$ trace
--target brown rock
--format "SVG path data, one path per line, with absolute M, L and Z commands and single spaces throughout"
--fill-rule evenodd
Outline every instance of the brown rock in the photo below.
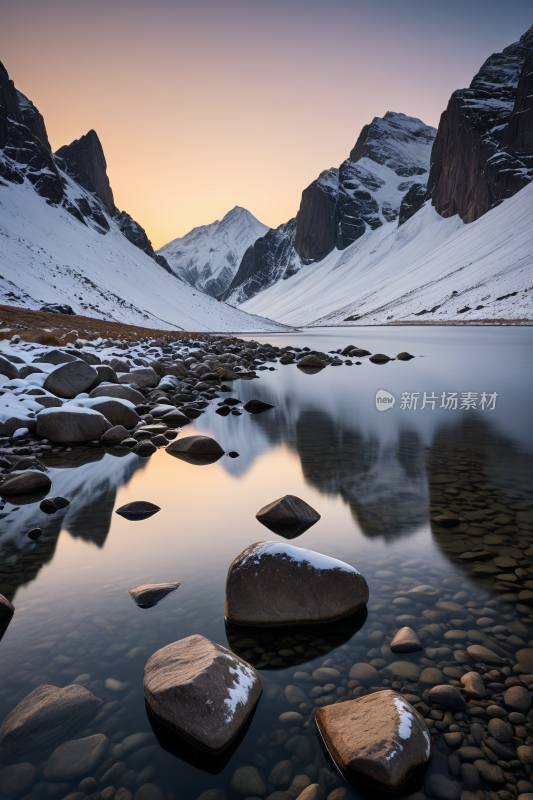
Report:
M 267 781 L 270 786 L 274 789 L 283 791 L 289 788 L 293 779 L 294 771 L 294 765 L 292 761 L 288 760 L 284 760 L 276 764 L 271 771 Z
M 93 772 L 102 760 L 109 747 L 109 739 L 103 734 L 95 734 L 91 736 L 66 742 L 55 749 L 51 754 L 44 772 L 45 777 L 49 780 L 68 781 L 76 779 Z
M 466 703 L 463 697 L 457 688 L 448 684 L 434 686 L 428 690 L 428 695 L 433 702 L 438 703 L 456 712 L 461 711 L 466 708 Z
M 22 763 L 6 767 L 0 771 L 0 794 L 14 799 L 22 796 L 28 794 L 35 781 L 38 771 L 36 767 L 29 762 Z
M 394 791 L 412 774 L 427 765 L 430 759 L 430 735 L 424 719 L 403 697 L 391 690 L 384 690 L 354 700 L 319 708 L 316 717 L 317 726 L 331 757 L 345 778 L 362 779 L 389 791 Z
M 460 681 L 466 690 L 472 697 L 480 699 L 486 697 L 487 692 L 482 677 L 476 672 L 469 672 L 460 677 Z
M 348 564 L 312 551 L 277 542 L 258 542 L 245 549 L 230 565 L 226 582 L 225 605 L 225 616 L 228 622 L 243 625 L 274 626 L 302 622 L 324 622 L 341 618 L 365 606 L 369 596 L 367 583 L 363 576 Z
M 78 685 L 70 685 L 63 689 L 48 685 L 41 685 L 34 690 L 9 713 L 0 727 L 0 757 L 4 758 L 23 757 L 25 753 L 34 755 L 43 749 L 51 749 L 67 737 L 70 731 L 93 712 L 103 702 L 89 691 Z
M 23 473 L 14 477 L 10 478 L 0 485 L 0 495 L 5 496 L 27 494 L 37 492 L 46 491 L 51 485 L 51 480 L 46 474 L 39 471 L 28 470 Z
M 390 645 L 390 650 L 393 652 L 412 652 L 422 650 L 423 646 L 418 636 L 414 630 L 408 627 L 403 627 L 395 635 Z
M 308 786 L 297 796 L 303 800 L 326 800 L 326 796 L 323 791 L 319 785 L 315 783 Z
M 524 665 L 527 669 L 527 673 L 533 673 L 533 649 L 529 648 L 525 648 L 517 651 L 515 657 L 518 663 Z
M 467 648 L 468 654 L 473 657 L 476 661 L 496 666 L 505 666 L 505 660 L 486 647 L 479 645 L 472 645 Z
M 433 603 L 437 602 L 441 594 L 440 590 L 430 585 L 420 585 L 408 591 L 406 596 L 418 602 L 425 603 Z
M 502 719 L 496 718 L 490 718 L 488 725 L 488 733 L 500 743 L 512 742 L 513 738 L 513 728 L 506 722 Z
M 507 709 L 525 714 L 531 709 L 532 703 L 531 693 L 524 686 L 512 686 L 504 693 L 504 703 Z
M 151 584 L 133 586 L 128 589 L 128 593 L 139 607 L 146 608 L 152 607 L 156 605 L 166 596 L 181 586 L 180 582 L 175 583 Z
M 502 785 L 507 783 L 501 768 L 497 764 L 493 764 L 481 759 L 477 759 L 473 762 L 474 766 L 478 771 L 482 779 L 490 783 Z
M 193 635 L 164 647 L 152 655 L 144 669 L 144 693 L 147 704 L 158 719 L 197 745 L 211 752 L 221 751 L 229 745 L 243 725 L 259 698 L 262 688 L 261 678 L 255 669 L 225 648 L 198 635 Z
M 382 679 L 378 672 L 372 665 L 361 662 L 353 665 L 349 672 L 349 678 L 357 680 L 360 683 L 365 686 L 379 685 Z

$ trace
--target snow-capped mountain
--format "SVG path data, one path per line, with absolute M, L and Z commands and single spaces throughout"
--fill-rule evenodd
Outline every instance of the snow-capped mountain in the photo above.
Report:
M 335 250 L 320 262 L 304 266 L 297 274 L 266 289 L 239 307 L 251 313 L 264 314 L 291 325 L 354 325 L 382 324 L 400 320 L 444 322 L 454 320 L 532 318 L 533 303 L 533 184 L 531 184 L 471 224 L 465 224 L 458 215 L 448 218 L 441 217 L 429 201 L 401 227 L 394 221 L 366 233 L 344 251 Z
M 236 206 L 220 220 L 207 225 L 196 227 L 184 236 L 176 239 L 163 246 L 157 253 L 166 259 L 174 273 L 184 281 L 214 297 L 221 295 L 231 283 L 246 250 L 259 238 L 265 235 L 269 229 L 244 208 Z
M 0 62 L 0 303 L 36 308 L 48 303 L 67 304 L 78 314 L 161 329 L 178 328 L 193 331 L 251 331 L 280 330 L 279 324 L 253 317 L 195 290 L 172 273 L 164 257 L 155 254 L 143 228 L 124 211 L 116 209 L 106 170 L 105 156 L 97 134 L 93 131 L 52 154 L 43 118 L 30 100 L 16 90 L 5 69 Z
M 300 208 L 296 217 L 255 242 L 244 255 L 238 271 L 223 298 L 233 304 L 243 303 L 261 290 L 295 274 L 306 264 L 319 262 L 335 249 L 343 250 L 370 230 L 375 230 L 387 223 L 398 219 L 402 211 L 402 202 L 412 191 L 425 193 L 429 169 L 431 148 L 437 131 L 417 119 L 398 113 L 388 112 L 383 118 L 376 118 L 364 127 L 348 159 L 338 168 L 327 169 L 303 191 Z M 408 218 L 407 205 L 402 216 Z
M 317 214 L 318 200 L 312 207 L 307 228 L 301 223 L 303 196 L 294 244 L 299 256 L 315 260 L 284 281 L 273 284 L 238 307 L 298 325 L 377 324 L 398 320 L 521 319 L 532 316 L 533 249 L 533 26 L 519 41 L 487 59 L 468 89 L 455 91 L 442 117 L 431 153 L 431 168 L 428 181 L 427 168 L 429 136 L 407 137 L 405 144 L 402 127 L 408 119 L 391 119 L 389 114 L 364 128 L 348 160 L 339 171 L 339 184 L 342 171 L 358 173 L 368 167 L 377 188 L 366 186 L 380 210 L 372 218 L 372 203 L 366 199 L 363 211 L 344 224 L 349 234 L 361 231 L 360 238 L 342 238 L 342 221 L 335 217 L 336 229 L 324 224 L 327 214 Z M 391 170 L 398 180 L 403 170 L 412 182 L 397 204 L 405 186 L 389 177 Z M 335 208 L 342 207 L 342 193 L 331 189 L 320 196 L 335 199 Z

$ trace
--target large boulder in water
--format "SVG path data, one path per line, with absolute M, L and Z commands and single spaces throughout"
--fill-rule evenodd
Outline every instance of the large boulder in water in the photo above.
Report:
M 304 501 L 294 495 L 287 495 L 268 504 L 257 512 L 256 519 L 274 532 L 287 538 L 296 538 L 320 519 L 320 514 Z
M 37 435 L 56 443 L 99 440 L 108 429 L 112 427 L 105 417 L 97 411 L 89 408 L 66 405 L 59 409 L 55 408 L 45 409 L 37 414 Z
M 71 730 L 95 711 L 102 701 L 82 686 L 72 685 L 62 689 L 49 685 L 40 685 L 13 709 L 4 720 L 0 728 L 0 760 L 21 759 L 26 755 L 34 757 L 42 751 L 52 749 L 67 738 Z
M 297 363 L 298 368 L 318 370 L 326 367 L 319 357 L 312 354 L 302 357 Z
M 8 479 L 0 485 L 0 494 L 3 496 L 29 494 L 36 492 L 47 491 L 51 485 L 52 481 L 46 474 L 38 470 L 27 470 L 20 474 Z
M 384 690 L 354 700 L 319 708 L 316 715 L 317 726 L 327 749 L 338 769 L 349 780 L 360 780 L 386 791 L 395 791 L 414 773 L 425 768 L 431 759 L 431 744 L 429 731 L 423 718 L 402 696 L 391 690 Z
M 343 562 L 316 552 L 277 542 L 259 542 L 248 547 L 234 560 L 229 569 L 226 582 L 225 603 L 225 616 L 228 622 L 240 625 L 257 626 L 270 626 L 331 621 L 341 618 L 366 606 L 369 598 L 369 590 L 366 580 L 356 569 Z
M 172 455 L 183 458 L 185 460 L 189 460 L 193 463 L 211 462 L 221 457 L 225 452 L 218 443 L 212 437 L 197 435 L 182 438 L 178 438 L 170 443 L 166 448 L 166 452 Z
M 194 635 L 168 645 L 152 655 L 144 668 L 144 695 L 147 704 L 156 718 L 194 744 L 212 753 L 219 752 L 228 746 L 245 723 L 261 694 L 262 684 L 259 674 L 253 667 L 223 647 L 199 635 Z
M 129 428 L 133 428 L 141 421 L 140 417 L 129 402 L 122 399 L 104 398 L 100 401 L 92 403 L 90 407 L 102 414 L 113 426 L 121 425 Z
M 43 389 L 63 399 L 73 399 L 79 394 L 87 391 L 98 379 L 98 373 L 93 367 L 81 360 L 74 360 L 60 366 L 48 375 L 43 385 Z

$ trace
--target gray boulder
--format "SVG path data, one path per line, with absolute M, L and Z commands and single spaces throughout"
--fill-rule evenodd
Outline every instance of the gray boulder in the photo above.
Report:
M 133 408 L 121 399 L 116 398 L 112 399 L 108 398 L 103 398 L 100 402 L 95 403 L 91 405 L 92 409 L 97 411 L 103 415 L 113 426 L 124 426 L 129 428 L 133 428 L 141 421 L 139 416 Z
M 55 350 L 48 351 L 33 360 L 33 363 L 45 363 L 55 365 L 76 361 L 78 357 L 60 350 L 54 349 Z
M 164 647 L 152 655 L 144 669 L 144 694 L 146 702 L 156 717 L 170 728 L 174 729 L 194 744 L 214 753 L 224 750 L 239 732 L 261 695 L 262 683 L 259 674 L 252 666 L 223 647 L 198 635 L 193 635 Z
M 98 378 L 98 373 L 93 367 L 80 360 L 74 360 L 60 366 L 48 375 L 43 385 L 44 389 L 59 397 L 66 399 L 72 399 L 79 394 L 88 390 Z
M 119 385 L 101 384 L 90 391 L 89 395 L 91 398 L 98 397 L 107 397 L 123 399 L 130 401 L 135 405 L 145 404 L 145 397 L 139 392 L 127 385 Z
M 100 382 L 106 382 L 116 384 L 118 384 L 118 378 L 115 372 L 111 366 L 104 364 L 100 364 L 95 366 Z
M 304 501 L 297 497 L 292 495 L 287 495 L 268 504 L 257 512 L 256 517 L 258 520 L 266 524 L 286 526 L 290 527 L 302 525 L 312 525 L 320 519 L 320 514 Z
M 154 387 L 157 385 L 158 377 L 155 372 L 151 367 L 139 368 L 132 369 L 127 373 L 118 378 L 120 384 L 135 384 L 140 388 Z
M 166 450 L 172 454 L 185 454 L 202 457 L 218 457 L 223 455 L 224 451 L 216 441 L 210 437 L 206 436 L 197 435 L 177 439 L 169 444 Z
M 129 432 L 121 425 L 115 425 L 103 434 L 100 440 L 102 444 L 107 445 L 112 445 L 116 444 L 129 437 Z
M 72 730 L 95 711 L 102 701 L 86 689 L 78 685 L 71 685 L 62 689 L 49 685 L 41 685 L 34 690 L 9 713 L 0 727 L 0 759 L 21 759 L 30 754 L 33 758 L 43 750 L 50 750 L 66 739 Z
M 0 356 L 0 375 L 6 376 L 9 380 L 13 380 L 19 378 L 20 374 L 18 368 L 10 361 L 2 356 Z
M 99 440 L 105 432 L 112 426 L 101 413 L 92 409 L 68 406 L 58 409 L 45 409 L 37 415 L 37 435 L 56 443 Z
M 52 481 L 45 473 L 35 470 L 27 470 L 21 474 L 9 478 L 4 482 L 0 484 L 0 495 L 4 496 L 35 493 L 48 490 L 51 485 Z
M 0 422 L 0 436 L 11 436 L 18 430 L 22 428 L 26 428 L 31 431 L 35 431 L 37 424 L 36 419 L 25 417 L 22 414 L 19 416 L 8 417 L 4 422 Z
M 274 626 L 300 623 L 327 622 L 341 618 L 366 606 L 369 598 L 369 590 L 366 580 L 356 569 L 345 563 L 313 551 L 278 542 L 258 542 L 246 548 L 231 564 L 226 581 L 225 614 L 227 621 L 238 625 L 261 626 Z
M 166 596 L 177 589 L 182 585 L 180 581 L 175 583 L 149 584 L 132 586 L 128 589 L 128 593 L 139 607 L 144 608 L 149 608 L 156 605 Z

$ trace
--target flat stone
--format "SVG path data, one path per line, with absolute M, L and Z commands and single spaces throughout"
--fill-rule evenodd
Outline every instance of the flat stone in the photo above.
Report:
M 321 667 L 313 671 L 312 676 L 313 680 L 318 683 L 322 683 L 326 684 L 339 679 L 340 677 L 340 672 L 334 668 L 328 667 Z
M 488 725 L 488 733 L 499 742 L 503 743 L 512 742 L 513 740 L 513 727 L 502 719 L 496 718 L 490 718 Z
M 0 794 L 9 798 L 19 798 L 29 793 L 38 773 L 38 769 L 32 764 L 28 762 L 22 763 L 6 767 L 0 771 Z
M 275 626 L 303 622 L 324 622 L 338 619 L 366 606 L 369 595 L 367 582 L 357 570 L 343 562 L 315 552 L 279 542 L 258 542 L 246 548 L 230 565 L 226 582 L 225 605 L 225 618 L 234 624 Z
M 246 662 L 223 647 L 210 641 L 199 635 L 194 635 L 168 645 L 152 655 L 144 668 L 144 694 L 146 702 L 156 717 L 195 744 L 211 752 L 221 751 L 230 744 L 252 711 L 262 691 L 262 683 L 258 672 Z
M 128 593 L 139 607 L 148 608 L 155 606 L 166 596 L 180 587 L 182 583 L 178 582 L 176 583 L 150 584 L 133 586 L 128 589 Z
M 394 791 L 411 775 L 428 764 L 431 750 L 429 730 L 423 718 L 402 696 L 391 690 L 384 690 L 354 700 L 319 708 L 316 715 L 317 726 L 329 753 L 337 767 L 347 778 L 362 779 L 385 790 Z
M 420 665 L 407 661 L 396 661 L 386 666 L 384 669 L 396 677 L 409 680 L 415 682 L 419 679 L 421 671 Z
M 56 748 L 51 755 L 44 772 L 46 778 L 53 781 L 68 781 L 76 779 L 93 772 L 102 760 L 109 747 L 109 740 L 104 734 L 96 734 L 88 737 L 69 741 Z
M 420 585 L 408 591 L 407 596 L 418 602 L 425 603 L 435 603 L 441 595 L 441 591 L 435 587 L 428 585 Z
M 283 713 L 279 717 L 279 722 L 284 725 L 295 726 L 302 725 L 305 720 L 301 713 L 292 711 L 288 711 Z
M 482 779 L 490 783 L 501 785 L 506 784 L 506 779 L 501 768 L 496 764 L 489 763 L 484 760 L 479 759 L 474 761 L 474 766 L 478 771 Z
M 471 696 L 475 698 L 485 698 L 487 693 L 484 682 L 479 673 L 475 672 L 469 672 L 459 678 L 462 685 Z
M 160 507 L 147 501 L 132 501 L 115 510 L 116 513 L 129 519 L 138 518 L 145 519 L 153 515 L 159 511 Z
M 98 379 L 98 373 L 93 367 L 80 360 L 74 360 L 68 363 L 64 363 L 48 375 L 43 385 L 44 390 L 64 399 L 73 399 L 79 394 L 87 391 Z
M 508 688 L 504 695 L 504 703 L 507 709 L 518 712 L 523 714 L 527 714 L 533 704 L 531 694 L 525 687 L 519 686 L 515 686 Z
M 436 686 L 434 686 L 427 692 L 432 701 L 451 709 L 453 711 L 461 711 L 466 708 L 466 702 L 457 688 L 448 684 L 443 684 Z
M 467 648 L 467 653 L 474 658 L 478 662 L 490 664 L 496 666 L 505 666 L 505 660 L 489 649 L 481 645 L 472 645 Z
M 396 634 L 390 644 L 390 650 L 393 652 L 413 652 L 422 650 L 423 646 L 416 632 L 411 627 L 402 627 Z
M 0 496 L 6 496 L 28 494 L 36 492 L 43 492 L 50 488 L 52 481 L 46 474 L 35 470 L 27 470 L 21 474 L 11 478 L 0 484 Z
M 7 716 L 0 727 L 0 758 L 20 758 L 27 754 L 34 755 L 44 749 L 51 749 L 60 741 L 65 739 L 71 730 L 92 713 L 103 702 L 89 691 L 78 685 L 70 685 L 63 689 L 48 685 L 41 685 L 20 702 Z

